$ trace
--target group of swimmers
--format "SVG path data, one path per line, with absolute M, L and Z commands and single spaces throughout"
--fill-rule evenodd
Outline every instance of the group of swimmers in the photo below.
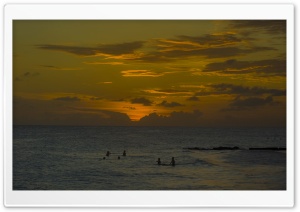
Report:
M 169 165 L 175 166 L 175 159 L 176 158 L 172 157 L 171 162 L 170 161 Z M 158 166 L 159 165 L 165 165 L 167 164 L 162 164 L 161 160 L 160 159 L 159 157 L 157 161 L 156 160 Z M 106 155 L 108 158 L 111 154 L 110 151 L 107 151 L 106 154 Z M 125 156 L 126 156 L 126 150 L 124 150 L 122 155 Z M 118 160 L 120 160 L 120 156 L 118 156 Z M 103 157 L 103 161 L 104 159 L 105 161 L 106 157 Z
M 175 166 L 175 159 L 176 158 L 172 157 L 171 162 L 170 161 L 169 165 Z M 164 165 L 166 164 L 162 164 L 160 158 L 158 158 L 157 162 L 156 160 L 157 164 L 158 165 Z
M 108 158 L 111 154 L 110 151 L 107 151 L 106 154 L 106 155 Z M 124 150 L 122 155 L 125 156 L 126 156 L 126 150 Z M 120 160 L 120 156 L 118 156 L 118 160 Z M 105 161 L 106 157 L 103 157 L 103 161 L 104 159 Z

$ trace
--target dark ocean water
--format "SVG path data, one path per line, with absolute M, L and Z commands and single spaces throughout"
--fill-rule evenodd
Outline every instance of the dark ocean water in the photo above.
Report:
M 13 190 L 20 190 L 286 190 L 286 151 L 272 151 L 262 150 L 250 151 L 249 147 L 286 147 L 286 128 L 194 128 L 172 127 L 78 127 L 56 126 L 14 126 L 13 131 Z M 240 150 L 190 150 L 185 148 L 191 147 L 210 148 L 224 146 L 230 147 L 239 146 Z M 159 166 L 155 163 L 160 157 L 163 164 L 169 164 L 172 157 L 175 157 L 176 166 Z M 103 160 L 107 151 L 111 152 L 110 156 Z M 121 155 L 124 150 L 128 153 L 125 157 Z

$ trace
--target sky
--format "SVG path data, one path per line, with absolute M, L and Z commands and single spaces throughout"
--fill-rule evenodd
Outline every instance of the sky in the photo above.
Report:
M 65 125 L 110 126 L 158 126 L 245 127 L 286 127 L 286 22 L 281 20 L 98 20 L 92 21 L 68 20 L 14 20 L 13 25 L 13 121 L 15 125 Z

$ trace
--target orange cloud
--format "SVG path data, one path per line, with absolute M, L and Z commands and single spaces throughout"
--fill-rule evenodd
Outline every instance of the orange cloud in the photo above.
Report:
M 125 71 L 121 71 L 123 77 L 157 77 L 165 75 L 161 73 L 152 72 L 154 71 L 144 70 L 123 70 Z

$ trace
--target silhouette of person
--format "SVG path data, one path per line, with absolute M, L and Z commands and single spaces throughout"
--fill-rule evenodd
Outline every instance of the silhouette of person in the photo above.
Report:
M 108 151 L 107 150 L 106 156 L 110 157 L 108 156 L 110 156 L 110 152 Z
M 118 156 L 118 160 L 120 160 L 120 156 Z
M 175 160 L 173 156 L 172 159 L 170 163 L 172 166 L 175 166 Z
M 161 165 L 161 161 L 159 157 L 157 161 L 156 161 L 158 165 Z
M 123 156 L 126 156 L 126 151 L 124 150 L 123 152 Z

